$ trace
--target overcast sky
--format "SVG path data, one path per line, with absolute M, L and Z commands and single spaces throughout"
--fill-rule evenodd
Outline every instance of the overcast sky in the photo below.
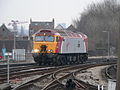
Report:
M 28 21 L 29 23 L 29 19 L 32 18 L 33 21 L 52 21 L 53 17 L 55 20 L 55 22 L 56 24 L 61 23 L 66 23 L 68 25 L 72 23 L 72 20 L 80 16 L 80 12 L 81 14 L 87 6 L 92 3 L 96 3 L 104 1 L 102 0 L 0 0 L 0 26 L 3 23 L 8 24 L 11 20 Z

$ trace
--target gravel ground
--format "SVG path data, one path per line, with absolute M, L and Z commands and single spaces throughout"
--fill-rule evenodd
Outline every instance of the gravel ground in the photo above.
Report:
M 36 78 L 40 77 L 42 75 L 37 75 L 33 76 L 24 78 L 21 79 L 17 78 L 13 80 L 10 80 L 10 83 L 13 88 L 25 83 Z
M 106 65 L 108 66 L 101 66 L 92 68 L 82 71 L 78 74 L 77 75 L 76 77 L 81 80 L 90 84 L 93 85 L 97 86 L 98 85 L 102 85 L 107 86 L 108 84 L 108 83 L 102 76 L 102 70 L 110 65 Z

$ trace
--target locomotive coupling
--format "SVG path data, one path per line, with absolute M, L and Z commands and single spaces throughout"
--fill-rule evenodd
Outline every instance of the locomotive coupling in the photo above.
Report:
M 53 53 L 55 51 L 52 49 L 48 48 L 48 46 L 46 45 L 42 45 L 38 47 L 41 47 L 33 50 L 32 49 L 32 53 L 39 53 L 37 54 L 42 53 Z
M 45 45 L 41 45 L 40 48 L 41 48 L 40 52 L 44 52 L 47 51 L 47 46 Z

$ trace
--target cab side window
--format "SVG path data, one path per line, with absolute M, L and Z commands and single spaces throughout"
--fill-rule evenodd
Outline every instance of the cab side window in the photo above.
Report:
M 57 35 L 56 40 L 57 43 L 59 41 L 59 37 Z

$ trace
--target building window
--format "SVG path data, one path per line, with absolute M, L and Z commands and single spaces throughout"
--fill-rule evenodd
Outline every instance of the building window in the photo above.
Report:
M 36 27 L 38 24 L 39 23 L 35 23 Z
M 5 31 L 4 27 L 2 30 Z

